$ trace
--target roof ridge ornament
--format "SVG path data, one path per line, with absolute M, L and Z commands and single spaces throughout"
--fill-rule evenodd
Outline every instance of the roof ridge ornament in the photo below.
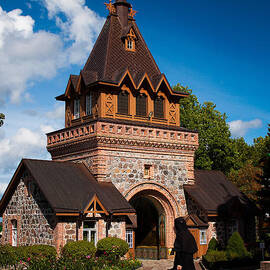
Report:
M 135 16 L 137 12 L 138 11 L 133 10 L 133 7 L 130 8 L 129 16 L 130 16 L 133 20 Z
M 116 9 L 114 5 L 112 4 L 112 0 L 109 0 L 109 3 L 103 3 L 106 5 L 106 9 L 108 9 L 110 14 L 111 16 L 111 14 L 115 14 L 116 13 Z

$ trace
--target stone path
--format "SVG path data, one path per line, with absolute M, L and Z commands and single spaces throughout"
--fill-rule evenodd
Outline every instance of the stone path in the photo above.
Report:
M 173 260 L 168 260 L 162 259 L 160 260 L 141 260 L 143 265 L 142 267 L 137 270 L 165 270 L 169 269 L 173 267 Z M 195 264 L 196 270 L 202 270 L 202 268 L 200 267 L 198 262 L 195 262 Z

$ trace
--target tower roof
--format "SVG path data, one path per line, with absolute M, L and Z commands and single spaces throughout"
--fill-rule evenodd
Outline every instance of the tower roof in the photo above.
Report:
M 122 82 L 124 78 L 128 74 L 135 88 L 138 89 L 141 85 L 142 81 L 147 77 L 153 91 L 157 91 L 161 85 L 166 85 L 172 95 L 181 96 L 188 96 L 184 93 L 174 92 L 168 82 L 165 75 L 161 73 L 135 21 L 134 16 L 136 12 L 133 10 L 132 5 L 125 0 L 116 0 L 115 3 L 110 2 L 106 4 L 109 14 L 92 50 L 79 76 L 72 75 L 70 82 L 75 89 L 80 81 L 80 76 L 86 86 L 98 83 L 106 83 L 112 85 L 119 86 Z M 135 43 L 135 50 L 127 50 L 125 42 L 131 33 Z M 59 100 L 64 100 L 67 93 L 56 98 Z
M 112 13 L 108 17 L 89 57 L 84 67 L 82 72 L 88 80 L 90 76 L 94 79 L 101 81 L 118 83 L 118 78 L 121 77 L 121 73 L 125 72 L 128 69 L 133 78 L 139 77 L 145 73 L 147 73 L 153 83 L 157 77 L 161 77 L 161 73 L 143 38 L 134 19 L 129 16 L 127 25 L 123 25 L 120 19 L 122 14 Z M 136 50 L 132 52 L 125 50 L 124 43 L 124 39 L 131 28 L 132 28 L 136 36 Z M 126 3 L 125 1 L 118 1 L 114 5 Z

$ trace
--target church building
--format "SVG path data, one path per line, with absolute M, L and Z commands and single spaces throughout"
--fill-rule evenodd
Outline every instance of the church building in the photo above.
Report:
M 255 213 L 250 203 L 230 181 L 221 172 L 194 170 L 194 157 L 198 144 L 198 133 L 180 126 L 180 99 L 186 98 L 188 94 L 173 90 L 165 75 L 160 71 L 134 19 L 135 13 L 130 3 L 125 0 L 117 0 L 106 4 L 109 14 L 89 57 L 79 75 L 70 75 L 65 92 L 55 99 L 65 103 L 65 128 L 47 134 L 47 149 L 51 155 L 53 161 L 23 159 L 19 165 L 4 194 L 0 203 L 0 214 L 3 219 L 2 244 L 20 245 L 46 244 L 55 246 L 59 252 L 68 241 L 84 240 L 96 242 L 107 236 L 114 236 L 124 239 L 128 242 L 131 252 L 139 258 L 167 258 L 174 241 L 174 218 L 185 217 L 190 230 L 195 237 L 199 250 L 195 256 L 199 257 L 206 252 L 208 243 L 212 237 L 216 237 L 224 245 L 233 231 L 239 231 L 245 241 L 252 241 L 255 236 Z

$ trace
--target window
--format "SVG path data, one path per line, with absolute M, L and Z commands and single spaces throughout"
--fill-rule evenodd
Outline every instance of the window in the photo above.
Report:
M 133 231 L 131 229 L 127 229 L 126 232 L 126 242 L 128 243 L 129 247 L 129 248 L 133 248 Z
M 139 116 L 146 116 L 147 112 L 147 96 L 145 94 L 141 94 L 136 97 L 136 115 Z
M 162 97 L 157 97 L 154 101 L 154 117 L 159 118 L 164 118 L 164 98 Z
M 129 93 L 125 91 L 123 91 L 118 94 L 118 113 L 123 114 L 129 114 Z
M 80 116 L 80 98 L 79 100 L 78 98 L 74 100 L 74 119 L 78 119 Z
M 96 221 L 84 221 L 83 224 L 83 240 L 91 242 L 94 242 L 95 246 L 97 242 L 97 236 Z
M 206 230 L 200 230 L 200 244 L 203 245 L 207 244 Z
M 136 36 L 133 30 L 131 29 L 127 35 L 125 42 L 125 44 L 126 50 L 131 51 L 135 51 L 135 42 Z
M 86 97 L 86 114 L 87 116 L 92 115 L 92 96 L 91 94 L 87 94 Z
M 17 246 L 17 220 L 12 220 L 12 246 Z
M 153 177 L 153 167 L 150 165 L 144 165 L 144 178 L 148 178 L 148 179 Z

